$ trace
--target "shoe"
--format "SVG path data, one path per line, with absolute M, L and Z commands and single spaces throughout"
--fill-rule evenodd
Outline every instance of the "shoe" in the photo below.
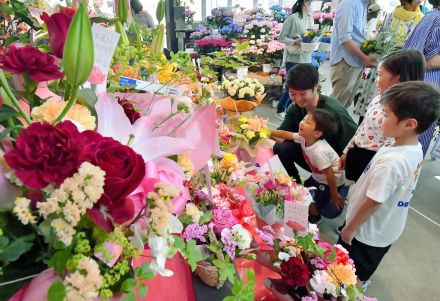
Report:
M 272 106 L 273 108 L 277 108 L 279 101 L 277 100 L 273 100 L 272 102 Z
M 281 120 L 284 121 L 285 117 L 286 112 L 285 114 L 285 112 L 280 112 L 282 113 L 276 113 L 276 117 Z
M 308 219 L 309 223 L 315 224 L 318 225 L 322 222 L 322 217 L 320 214 L 319 216 L 309 215 Z
M 371 281 L 369 280 L 365 281 L 361 281 L 362 283 L 362 290 L 363 294 L 366 294 L 368 287 L 371 283 Z

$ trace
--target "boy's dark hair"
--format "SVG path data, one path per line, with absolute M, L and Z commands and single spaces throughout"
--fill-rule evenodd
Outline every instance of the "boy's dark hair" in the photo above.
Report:
M 424 80 L 425 72 L 425 59 L 423 55 L 419 50 L 413 49 L 403 49 L 391 53 L 386 56 L 381 60 L 380 64 L 388 71 L 395 76 L 400 76 L 400 82 Z
M 286 89 L 302 90 L 306 90 L 313 89 L 318 84 L 319 74 L 316 68 L 309 64 L 298 64 L 291 68 L 288 72 L 286 78 L 285 85 Z
M 387 89 L 381 97 L 381 102 L 389 107 L 391 111 L 395 114 L 399 121 L 410 118 L 417 119 L 418 125 L 415 131 L 419 134 L 428 129 L 440 116 L 440 91 L 432 85 L 421 81 L 411 81 L 409 82 L 396 84 Z
M 324 134 L 319 138 L 328 140 L 327 139 L 332 136 L 337 132 L 338 126 L 337 121 L 336 123 L 335 116 L 329 111 L 324 109 L 316 108 L 312 114 L 311 114 L 313 119 L 315 122 L 315 130 L 321 131 Z

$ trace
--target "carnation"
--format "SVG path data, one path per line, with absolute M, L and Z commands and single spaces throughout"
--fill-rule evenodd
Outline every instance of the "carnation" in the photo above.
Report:
M 324 294 L 325 293 L 330 294 L 333 296 L 337 297 L 336 287 L 332 282 L 332 280 L 327 272 L 327 271 L 316 270 L 313 276 L 310 280 L 310 284 L 315 291 L 320 294 Z
M 288 261 L 283 261 L 280 266 L 281 270 L 281 275 L 283 279 L 288 285 L 301 287 L 306 286 L 311 276 L 311 273 L 307 265 L 301 261 L 298 257 L 290 257 Z

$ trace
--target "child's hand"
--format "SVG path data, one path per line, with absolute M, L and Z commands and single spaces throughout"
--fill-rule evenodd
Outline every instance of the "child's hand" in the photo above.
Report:
M 343 170 L 345 169 L 346 155 L 347 154 L 343 154 L 339 159 L 339 170 Z
M 351 227 L 345 226 L 344 227 L 340 232 L 340 236 L 343 241 L 349 245 L 353 244 L 352 243 L 353 238 L 356 236 L 357 231 L 350 228 Z
M 332 200 L 338 209 L 340 210 L 344 207 L 345 201 L 343 197 L 338 193 L 338 194 L 333 197 L 332 196 Z

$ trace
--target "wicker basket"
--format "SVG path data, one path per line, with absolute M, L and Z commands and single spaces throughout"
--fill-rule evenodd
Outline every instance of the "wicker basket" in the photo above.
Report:
M 216 287 L 217 289 L 221 288 L 224 284 L 224 281 L 220 281 L 219 278 L 219 269 L 209 262 L 205 260 L 202 261 L 198 262 L 197 268 L 196 269 L 196 273 L 199 277 L 202 282 L 211 287 Z

